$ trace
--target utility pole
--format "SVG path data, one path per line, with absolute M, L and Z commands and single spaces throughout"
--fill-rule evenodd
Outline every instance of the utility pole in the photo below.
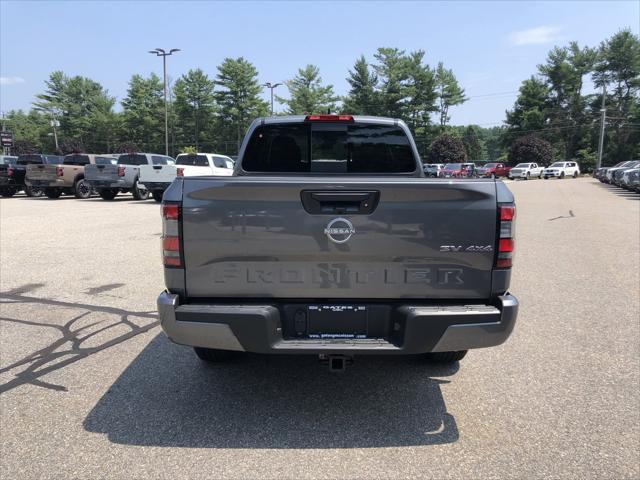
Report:
M 597 162 L 596 169 L 601 167 L 602 165 L 603 147 L 605 131 L 606 115 L 605 103 L 606 97 L 606 86 L 603 82 L 602 91 L 601 116 L 601 124 L 599 141 L 598 150 L 598 158 Z
M 262 85 L 270 89 L 271 110 L 271 116 L 273 116 L 274 112 L 274 89 L 283 84 L 281 83 L 272 84 L 270 81 Z
M 166 63 L 166 57 L 172 55 L 173 53 L 181 51 L 180 49 L 172 49 L 168 52 L 161 48 L 157 48 L 154 50 L 148 52 L 154 55 L 163 57 L 163 71 L 164 93 L 165 119 L 165 155 L 169 155 L 168 125 L 168 114 L 167 91 L 167 86 Z

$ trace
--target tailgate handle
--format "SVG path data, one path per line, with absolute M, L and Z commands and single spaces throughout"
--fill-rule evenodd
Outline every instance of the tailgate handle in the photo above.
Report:
M 154 168 L 152 169 L 156 170 L 160 170 L 162 167 L 161 165 L 157 165 L 152 167 Z
M 301 201 L 306 211 L 311 214 L 371 214 L 377 206 L 380 195 L 380 191 L 301 191 Z

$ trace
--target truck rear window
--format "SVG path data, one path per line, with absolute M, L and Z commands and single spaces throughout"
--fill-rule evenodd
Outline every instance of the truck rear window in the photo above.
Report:
M 108 165 L 115 164 L 117 163 L 117 159 L 112 157 L 100 157 L 100 156 L 95 158 L 95 164 L 100 165 Z
M 33 155 L 21 155 L 18 157 L 17 164 L 21 165 L 36 164 L 40 164 L 44 163 L 43 161 L 43 157 L 40 155 L 31 154 Z
M 141 154 L 122 154 L 118 159 L 118 164 L 129 165 L 146 165 L 148 164 L 146 156 Z
M 207 157 L 204 155 L 198 155 L 192 154 L 194 155 L 179 155 L 176 160 L 176 165 L 193 166 L 199 166 L 208 167 L 209 165 Z
M 86 165 L 90 163 L 90 158 L 86 155 L 75 154 L 73 155 L 68 155 L 64 157 L 63 164 L 68 165 L 73 165 L 82 166 Z
M 246 172 L 276 172 L 293 173 L 302 172 L 335 174 L 354 173 L 407 173 L 415 171 L 417 165 L 409 139 L 402 129 L 395 126 L 382 125 L 326 123 L 262 125 L 254 131 L 245 151 L 242 166 Z

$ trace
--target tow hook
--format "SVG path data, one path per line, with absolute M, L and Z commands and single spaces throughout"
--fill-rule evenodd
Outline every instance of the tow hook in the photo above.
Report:
M 324 365 L 328 365 L 330 372 L 344 372 L 347 366 L 353 365 L 354 360 L 353 356 L 343 355 L 319 354 L 319 362 Z

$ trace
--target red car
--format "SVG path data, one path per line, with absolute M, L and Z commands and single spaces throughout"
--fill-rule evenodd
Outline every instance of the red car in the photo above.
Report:
M 473 163 L 450 163 L 445 165 L 443 169 L 439 171 L 438 176 L 444 178 L 452 178 L 473 177 L 475 174 L 475 167 Z
M 477 168 L 477 177 L 488 177 L 492 178 L 503 177 L 507 177 L 509 172 L 513 167 L 501 163 L 491 162 L 493 163 L 488 163 L 481 168 Z

